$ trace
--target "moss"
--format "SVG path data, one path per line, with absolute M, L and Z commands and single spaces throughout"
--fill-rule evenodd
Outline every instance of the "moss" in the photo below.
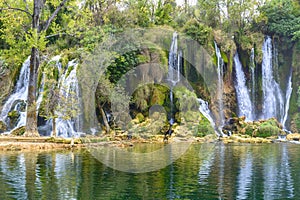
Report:
M 245 127 L 245 135 L 247 135 L 252 136 L 255 130 L 256 128 L 257 130 L 257 126 L 256 126 L 252 124 L 247 124 Z
M 271 119 L 267 121 L 260 124 L 259 128 L 258 126 L 258 131 L 253 134 L 253 136 L 258 137 L 262 137 L 264 138 L 272 136 L 277 136 L 280 132 L 280 128 L 279 128 L 277 123 L 275 119 Z
M 74 68 L 74 66 L 69 66 L 66 73 L 66 77 L 68 77 L 71 72 Z
M 21 126 L 21 127 L 14 129 L 11 133 L 11 134 L 16 136 L 20 136 L 24 135 L 26 128 L 25 130 L 25 126 Z
M 193 136 L 202 137 L 203 137 L 207 135 L 214 134 L 215 134 L 215 131 L 208 120 L 203 116 L 202 115 L 202 120 L 199 121 L 198 130 L 196 134 Z
M 225 64 L 226 63 L 227 65 L 228 61 L 228 58 L 226 53 L 222 51 L 221 52 L 221 56 Z
M 300 113 L 295 113 L 292 117 L 291 130 L 294 132 L 300 132 Z
M 145 119 L 142 113 L 138 113 L 135 118 L 139 121 L 139 123 L 143 122 Z

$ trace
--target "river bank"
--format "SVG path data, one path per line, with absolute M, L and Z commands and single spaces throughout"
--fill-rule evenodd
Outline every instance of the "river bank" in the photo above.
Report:
M 232 143 L 248 143 L 252 144 L 265 143 L 292 142 L 299 142 L 300 134 L 290 134 L 285 138 L 279 140 L 277 137 L 263 138 L 246 136 L 244 135 L 235 134 L 230 136 L 218 138 L 212 135 L 204 137 L 184 137 L 172 136 L 166 142 L 163 135 L 158 135 L 154 137 L 146 139 L 142 138 L 135 138 L 129 139 L 124 135 L 120 135 L 112 137 L 110 136 L 105 136 L 99 137 L 94 136 L 78 138 L 42 137 L 25 137 L 5 135 L 0 136 L 0 151 L 40 151 L 61 150 L 65 150 L 84 149 L 91 146 L 103 146 L 107 145 L 119 147 L 121 148 L 133 146 L 140 143 L 175 143 L 180 142 L 203 143 L 212 143 L 221 142 L 225 144 Z

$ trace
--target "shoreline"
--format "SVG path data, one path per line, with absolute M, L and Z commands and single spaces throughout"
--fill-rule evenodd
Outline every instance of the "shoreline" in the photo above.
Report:
M 71 138 L 67 138 L 39 137 L 33 137 L 11 136 L 0 136 L 0 152 L 14 151 L 18 152 L 29 151 L 39 151 L 72 150 L 76 150 L 85 149 L 89 146 L 93 145 L 98 146 L 113 145 L 121 148 L 134 146 L 136 144 L 142 144 L 140 143 L 151 144 L 155 143 L 158 144 L 164 144 L 163 137 L 162 135 L 158 135 L 151 139 L 135 138 L 129 140 L 124 138 L 124 136 L 116 136 L 112 138 L 106 136 L 102 137 L 93 137 Z M 244 137 L 240 135 L 233 135 L 228 137 L 218 138 L 212 136 L 208 137 L 179 137 L 173 136 L 169 139 L 167 143 L 187 142 L 198 143 L 212 143 L 221 142 L 225 144 L 241 144 L 246 143 L 250 144 L 275 143 L 283 142 L 298 143 L 298 141 L 293 139 L 289 140 L 282 140 L 275 138 Z

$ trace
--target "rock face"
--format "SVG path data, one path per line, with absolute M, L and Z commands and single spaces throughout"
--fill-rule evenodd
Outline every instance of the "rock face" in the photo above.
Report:
M 223 128 L 223 132 L 229 135 L 230 133 L 234 134 L 238 134 L 247 135 L 254 137 L 260 137 L 264 138 L 274 136 L 282 135 L 286 135 L 286 133 L 282 130 L 282 126 L 275 118 L 271 118 L 267 120 L 262 120 L 258 121 L 248 122 L 245 121 L 245 117 L 242 117 L 238 118 L 232 118 L 228 120 L 226 124 Z

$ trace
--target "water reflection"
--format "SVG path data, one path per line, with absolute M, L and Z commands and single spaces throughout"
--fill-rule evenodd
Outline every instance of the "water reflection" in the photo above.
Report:
M 200 166 L 198 174 L 198 180 L 200 185 L 204 185 L 207 184 L 207 179 L 209 176 L 211 172 L 211 169 L 215 159 L 216 151 L 216 144 L 202 144 L 199 152 L 200 164 Z
M 238 177 L 238 192 L 237 199 L 247 199 L 248 195 L 248 194 L 250 191 L 251 186 L 252 182 L 253 168 L 253 159 L 251 153 L 246 151 L 245 153 L 241 153 L 240 167 L 240 171 Z
M 300 199 L 300 192 L 299 188 L 300 182 L 300 145 L 290 144 L 238 145 L 226 145 L 217 143 L 215 144 L 197 144 L 190 147 L 187 153 L 171 164 L 159 170 L 150 172 L 137 174 L 118 171 L 108 167 L 97 160 L 87 151 L 64 152 L 0 153 L 0 199 L 284 199 L 289 198 Z M 149 149 L 156 150 L 152 145 L 138 145 L 131 150 L 145 152 Z M 114 158 L 113 154 L 109 154 L 110 159 Z

